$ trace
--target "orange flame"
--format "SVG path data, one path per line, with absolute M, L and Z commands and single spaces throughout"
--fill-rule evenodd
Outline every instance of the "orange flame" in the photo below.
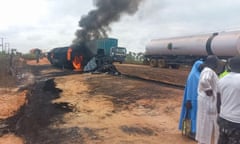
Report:
M 67 52 L 67 60 L 70 61 L 71 59 L 72 48 L 69 48 Z
M 75 56 L 72 62 L 74 69 L 77 70 L 82 71 L 82 68 L 83 56 Z

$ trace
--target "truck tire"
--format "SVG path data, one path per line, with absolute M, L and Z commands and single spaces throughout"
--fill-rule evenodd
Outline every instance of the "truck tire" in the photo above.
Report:
M 151 59 L 150 62 L 150 66 L 155 67 L 159 66 L 158 65 L 158 60 L 156 59 Z
M 150 65 L 150 63 L 148 59 L 144 58 L 143 63 L 145 65 Z
M 168 66 L 170 67 L 169 68 L 175 69 L 179 69 L 180 65 L 178 64 L 172 64 Z
M 166 63 L 164 59 L 159 59 L 158 62 L 158 67 L 162 68 L 166 68 Z

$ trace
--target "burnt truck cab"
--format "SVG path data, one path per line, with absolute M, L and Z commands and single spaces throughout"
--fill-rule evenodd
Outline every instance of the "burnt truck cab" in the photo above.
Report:
M 112 58 L 113 62 L 117 62 L 122 63 L 125 61 L 127 51 L 125 47 L 112 47 L 110 50 L 110 57 Z

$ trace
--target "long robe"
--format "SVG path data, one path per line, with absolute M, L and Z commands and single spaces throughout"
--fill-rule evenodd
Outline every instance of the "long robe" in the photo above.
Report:
M 189 99 L 191 101 L 192 107 L 189 111 L 189 113 L 188 118 L 191 119 L 191 132 L 194 133 L 196 132 L 196 123 L 197 105 L 197 93 L 198 85 L 200 74 L 199 67 L 203 62 L 200 60 L 199 60 L 195 62 L 188 76 L 184 92 L 184 94 L 182 102 L 182 106 L 180 118 L 179 123 L 179 130 L 182 130 L 182 122 L 184 119 L 186 115 L 186 103 Z
M 216 144 L 217 143 L 218 135 L 219 131 L 217 123 L 217 109 L 216 105 L 217 99 L 217 89 L 218 77 L 214 71 L 207 67 L 206 66 L 201 73 L 199 81 L 198 94 L 198 103 L 197 120 L 197 124 L 196 139 L 199 143 L 210 144 L 211 144 L 212 134 Z M 206 90 L 210 90 L 210 88 L 213 92 L 213 96 L 207 96 L 205 92 Z

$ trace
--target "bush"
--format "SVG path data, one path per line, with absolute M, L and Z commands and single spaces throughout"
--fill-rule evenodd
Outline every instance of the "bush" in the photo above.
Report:
M 4 54 L 5 53 L 0 53 L 0 87 L 5 88 L 7 88 L 15 86 L 15 78 L 10 75 L 9 70 L 10 61 L 9 60 L 8 55 Z
M 35 60 L 36 58 L 35 54 L 25 54 L 21 56 L 26 60 Z
M 143 53 L 140 52 L 140 53 L 129 52 L 126 56 L 125 61 L 124 63 L 133 64 L 143 64 Z

